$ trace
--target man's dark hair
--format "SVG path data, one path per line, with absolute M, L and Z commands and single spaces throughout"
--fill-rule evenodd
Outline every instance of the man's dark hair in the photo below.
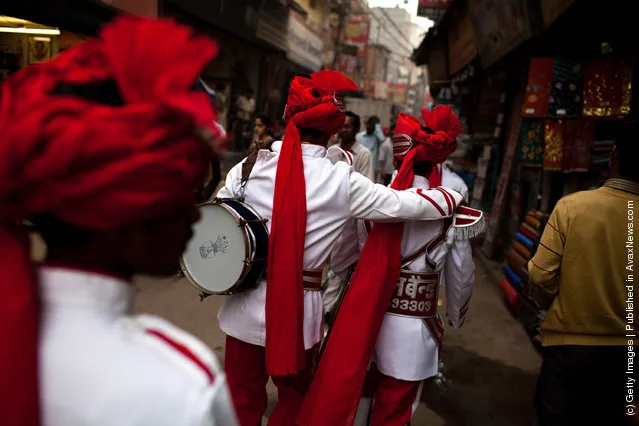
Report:
M 271 124 L 271 120 L 269 116 L 265 114 L 258 114 L 256 117 L 256 119 L 260 119 L 261 122 L 269 129 L 270 129 L 272 122 Z
M 620 128 L 618 132 L 615 144 L 617 148 L 619 159 L 619 172 L 622 177 L 630 179 L 639 182 L 639 167 L 636 166 L 639 164 L 639 121 L 619 123 Z
M 49 214 L 42 214 L 29 218 L 30 222 L 34 225 L 35 231 L 38 232 L 45 242 L 49 245 L 66 245 L 64 246 L 83 244 L 94 234 L 94 231 L 68 223 Z
M 345 114 L 346 117 L 352 117 L 353 119 L 353 123 L 356 130 L 357 131 L 359 131 L 361 124 L 360 116 L 351 111 L 346 111 Z
M 379 118 L 376 116 L 372 116 L 368 118 L 367 123 L 370 124 L 377 124 L 375 123 L 379 122 Z
M 223 91 L 227 88 L 226 87 L 225 83 L 217 83 L 216 86 L 216 91 Z
M 322 131 L 317 129 L 305 128 L 300 128 L 299 131 L 301 140 L 311 143 L 315 142 L 316 141 L 320 138 L 326 134 Z
M 421 176 L 428 177 L 432 171 L 433 167 L 433 163 L 428 161 L 413 161 L 413 170 L 415 174 Z M 397 171 L 402 167 L 402 161 L 397 161 Z
M 251 95 L 254 94 L 254 90 L 252 88 L 248 87 L 246 90 L 246 93 Z

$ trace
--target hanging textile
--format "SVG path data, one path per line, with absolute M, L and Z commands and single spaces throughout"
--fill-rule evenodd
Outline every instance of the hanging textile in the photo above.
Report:
M 552 86 L 551 86 L 548 112 L 548 116 L 555 117 L 577 117 L 580 111 L 582 96 L 582 68 L 581 63 L 571 59 L 566 58 L 554 59 Z
M 575 120 L 566 120 L 564 123 L 564 138 L 562 168 L 564 172 L 585 172 L 589 171 L 591 160 L 591 152 L 594 140 L 594 130 L 595 124 L 594 120 L 579 119 Z
M 584 76 L 583 115 L 587 117 L 615 117 L 629 114 L 631 105 L 633 70 L 633 60 L 629 58 L 612 57 L 594 59 L 587 62 L 584 68 Z
M 562 170 L 562 157 L 564 140 L 564 120 L 545 120 L 544 137 L 544 157 L 543 166 L 544 170 Z
M 544 117 L 548 115 L 548 111 L 553 74 L 554 58 L 531 58 L 528 80 L 526 91 L 526 95 L 522 109 L 522 116 L 527 117 Z
M 525 166 L 536 167 L 540 167 L 543 163 L 544 146 L 543 131 L 543 120 L 528 119 L 522 121 L 519 138 L 520 149 L 519 150 L 519 163 Z

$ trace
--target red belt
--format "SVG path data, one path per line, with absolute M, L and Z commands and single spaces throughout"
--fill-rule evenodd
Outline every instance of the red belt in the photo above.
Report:
M 303 282 L 305 290 L 314 291 L 320 291 L 322 282 L 323 270 L 303 270 L 302 275 Z
M 387 313 L 401 316 L 405 316 L 417 318 L 428 318 L 437 314 L 437 301 L 439 285 L 439 273 L 420 273 L 402 269 L 395 293 L 388 308 Z

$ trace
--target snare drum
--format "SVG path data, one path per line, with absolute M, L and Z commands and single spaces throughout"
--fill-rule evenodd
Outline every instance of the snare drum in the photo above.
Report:
M 203 297 L 210 295 L 230 295 L 255 288 L 259 280 L 263 275 L 267 266 L 268 244 L 268 231 L 265 221 L 250 206 L 236 199 L 216 199 L 200 205 L 201 220 L 194 225 L 194 235 L 180 261 L 181 267 L 186 277 L 201 293 Z

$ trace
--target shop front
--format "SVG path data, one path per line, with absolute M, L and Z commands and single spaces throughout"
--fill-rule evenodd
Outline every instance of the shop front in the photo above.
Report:
M 122 12 L 144 16 L 157 16 L 158 0 L 106 0 L 102 1 L 68 0 L 53 2 L 42 0 L 26 0 L 17 2 L 1 2 L 0 7 L 0 80 L 26 66 L 48 60 L 77 44 L 96 35 L 100 27 Z

